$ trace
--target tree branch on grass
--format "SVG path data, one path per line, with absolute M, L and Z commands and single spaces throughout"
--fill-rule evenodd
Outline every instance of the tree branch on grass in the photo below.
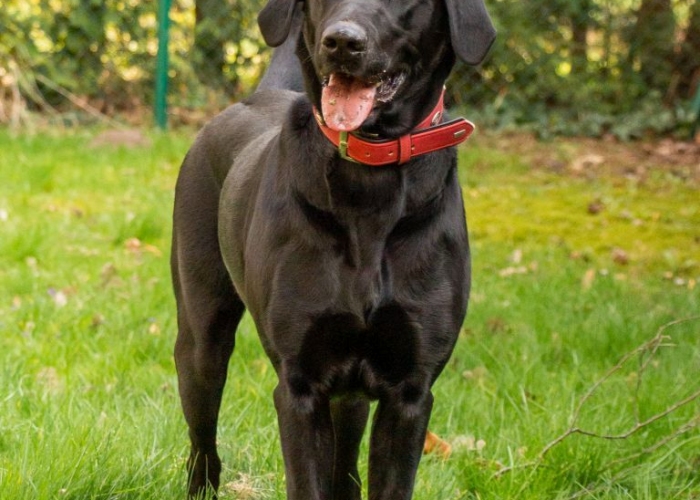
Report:
M 621 464 L 637 459 L 654 452 L 663 446 L 700 425 L 700 415 L 696 415 L 674 432 L 650 446 L 638 452 L 607 463 L 604 468 L 609 470 Z M 638 464 L 619 471 L 604 483 L 583 488 L 566 499 L 567 500 L 576 500 L 591 494 L 599 492 L 605 489 L 606 485 L 616 483 L 623 479 L 627 474 L 644 465 L 645 464 Z
M 497 472 L 493 477 L 500 477 L 514 470 L 540 466 L 549 452 L 571 436 L 576 434 L 606 440 L 626 440 L 638 432 L 700 398 L 700 389 L 669 406 L 662 411 L 642 421 L 639 414 L 638 396 L 640 391 L 642 378 L 660 348 L 673 345 L 668 343 L 670 339 L 665 333 L 667 329 L 688 322 L 700 320 L 700 315 L 673 321 L 660 327 L 653 338 L 626 354 L 607 372 L 589 388 L 579 401 L 572 415 L 569 426 L 563 433 L 544 446 L 534 461 L 516 466 L 505 467 Z M 620 371 L 635 356 L 640 356 L 640 363 L 635 391 L 635 424 L 624 432 L 617 434 L 607 434 L 586 430 L 577 425 L 583 408 L 602 385 Z M 609 462 L 605 468 L 610 468 L 651 453 L 690 430 L 700 426 L 700 414 L 697 414 L 669 435 L 650 446 L 634 454 Z
M 674 433 L 670 434 L 652 445 L 628 456 L 613 460 L 607 463 L 605 467 L 608 468 L 613 468 L 623 463 L 631 461 L 654 452 L 665 445 L 684 434 L 700 426 L 700 415 L 695 415 L 690 419 L 677 429 Z

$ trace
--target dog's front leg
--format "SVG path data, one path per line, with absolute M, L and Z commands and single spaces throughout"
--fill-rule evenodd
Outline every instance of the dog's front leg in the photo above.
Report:
M 333 462 L 333 431 L 329 400 L 324 397 L 304 396 L 303 400 L 297 396 L 292 394 L 287 383 L 281 380 L 274 393 L 274 399 L 277 412 L 285 468 L 287 495 L 287 500 L 331 500 Z
M 361 482 L 358 471 L 357 464 L 360 445 L 369 415 L 369 401 L 361 397 L 348 396 L 330 401 L 333 423 L 335 443 L 333 473 L 333 500 L 361 500 Z
M 406 403 L 403 397 L 393 394 L 381 399 L 375 414 L 370 443 L 369 476 L 369 500 L 411 500 L 416 472 L 422 453 L 426 433 L 432 407 L 433 397 L 429 391 L 415 402 Z

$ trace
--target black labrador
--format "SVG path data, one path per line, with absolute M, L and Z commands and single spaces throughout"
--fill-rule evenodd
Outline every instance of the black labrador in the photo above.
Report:
M 455 147 L 472 130 L 465 120 L 443 121 L 442 89 L 457 57 L 472 65 L 481 62 L 496 35 L 482 0 L 269 0 L 257 19 L 266 42 L 278 48 L 266 77 L 255 95 L 225 110 L 203 129 L 183 162 L 176 189 L 171 263 L 180 329 L 175 349 L 180 394 L 191 441 L 189 493 L 194 496 L 218 487 L 221 465 L 216 449 L 217 420 L 236 328 L 245 308 L 250 312 L 279 380 L 274 393 L 286 473 L 288 500 L 356 500 L 362 497 L 357 465 L 360 441 L 368 419 L 370 400 L 378 400 L 371 431 L 368 486 L 370 500 L 410 500 L 433 402 L 431 387 L 450 357 L 466 312 L 470 283 L 470 258 L 462 196 L 457 176 Z M 288 90 L 303 85 L 303 92 Z

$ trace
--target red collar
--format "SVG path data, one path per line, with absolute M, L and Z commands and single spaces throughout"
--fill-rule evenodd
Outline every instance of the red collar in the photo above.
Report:
M 444 91 L 432 112 L 411 132 L 397 139 L 381 140 L 373 140 L 365 139 L 353 133 L 335 131 L 326 126 L 320 113 L 314 107 L 314 115 L 323 134 L 337 147 L 342 158 L 359 163 L 372 166 L 379 166 L 405 163 L 414 157 L 460 144 L 468 138 L 475 128 L 473 124 L 464 118 L 458 118 L 445 123 L 441 123 L 444 110 Z

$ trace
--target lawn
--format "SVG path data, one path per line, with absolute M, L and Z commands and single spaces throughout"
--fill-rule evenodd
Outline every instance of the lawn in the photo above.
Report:
M 449 458 L 426 454 L 419 470 L 415 500 L 499 499 L 558 500 L 580 498 L 613 500 L 700 499 L 700 159 L 679 162 L 634 145 L 569 141 L 536 142 L 525 136 L 480 135 L 461 149 L 461 175 L 473 247 L 474 277 L 470 310 L 454 356 L 435 386 L 436 402 L 430 427 L 453 447 Z M 148 145 L 96 144 L 97 130 L 19 135 L 0 130 L 0 497 L 4 499 L 184 499 L 186 430 L 179 406 L 172 353 L 176 322 L 168 266 L 172 192 L 179 164 L 194 133 L 147 134 Z M 284 478 L 271 394 L 276 378 L 260 347 L 250 318 L 244 319 L 232 361 L 218 435 L 224 464 L 221 499 L 284 499 Z

